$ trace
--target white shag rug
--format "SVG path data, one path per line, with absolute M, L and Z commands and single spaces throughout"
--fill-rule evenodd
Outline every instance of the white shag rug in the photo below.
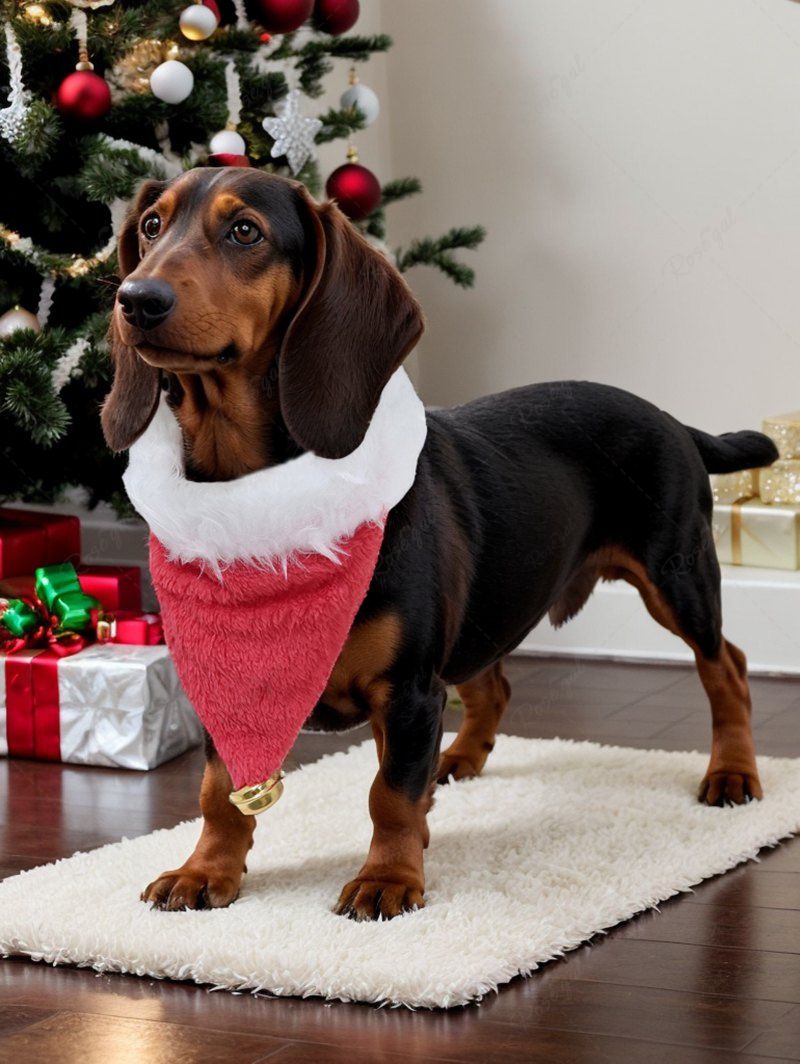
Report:
M 357 923 L 330 912 L 342 886 L 358 871 L 371 838 L 366 796 L 377 765 L 372 742 L 330 756 L 287 777 L 285 798 L 259 824 L 240 899 L 225 910 L 167 913 L 151 910 L 137 898 L 141 889 L 162 871 L 182 864 L 198 835 L 198 821 L 108 846 L 20 874 L 0 884 L 0 950 L 55 964 L 68 963 L 143 976 L 190 980 L 220 988 L 429 1007 L 451 1007 L 472 1001 L 649 907 L 747 859 L 800 828 L 800 760 L 761 758 L 760 767 L 766 798 L 739 808 L 705 808 L 694 798 L 708 755 L 605 747 L 592 743 L 500 737 L 482 778 L 439 788 L 430 820 L 432 838 L 426 857 L 427 908 L 387 922 Z

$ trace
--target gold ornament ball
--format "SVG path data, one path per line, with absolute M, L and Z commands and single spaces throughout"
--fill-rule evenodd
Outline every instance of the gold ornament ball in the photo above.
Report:
M 14 307 L 0 316 L 0 337 L 8 337 L 19 330 L 30 329 L 38 333 L 42 330 L 36 315 L 20 307 Z
M 218 20 L 214 12 L 210 7 L 197 3 L 189 6 L 180 14 L 179 23 L 181 31 L 186 38 L 193 41 L 200 41 L 208 39 L 216 31 L 218 24 Z

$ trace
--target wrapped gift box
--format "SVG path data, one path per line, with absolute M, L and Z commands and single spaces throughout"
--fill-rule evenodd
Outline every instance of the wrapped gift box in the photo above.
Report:
M 778 448 L 781 459 L 800 459 L 800 410 L 782 415 L 778 415 L 765 419 L 763 423 L 763 432 L 771 438 Z
M 26 649 L 0 657 L 0 754 L 84 764 L 145 770 L 153 768 L 200 743 L 202 728 L 181 686 L 166 646 L 132 646 L 95 643 L 72 655 L 60 657 L 51 650 Z
M 142 607 L 141 586 L 141 569 L 134 565 L 78 565 L 77 570 L 78 580 L 82 591 L 98 600 L 105 611 L 113 613 L 128 612 L 139 613 Z M 35 578 L 33 574 L 35 570 L 30 570 L 27 574 L 4 578 L 0 578 L 0 596 L 8 598 L 21 597 L 31 597 L 34 593 Z
M 770 467 L 765 468 L 759 471 L 759 495 L 764 503 L 773 504 L 787 504 L 800 505 L 800 459 L 782 459 L 777 461 Z
M 732 503 L 739 500 L 750 498 L 758 494 L 758 470 L 751 469 L 728 474 L 713 474 L 710 478 L 714 505 Z
M 57 564 L 68 561 L 77 562 L 80 556 L 80 523 L 78 517 L 7 508 L 0 508 L 0 578 L 31 574 L 39 566 Z
M 724 563 L 759 567 L 795 570 L 800 569 L 800 505 L 770 505 L 757 498 L 746 501 L 715 506 L 713 514 L 713 533 L 719 560 Z
M 134 565 L 81 565 L 77 567 L 81 590 L 99 600 L 104 609 L 111 612 L 124 611 L 138 611 L 142 609 L 141 590 L 141 569 Z

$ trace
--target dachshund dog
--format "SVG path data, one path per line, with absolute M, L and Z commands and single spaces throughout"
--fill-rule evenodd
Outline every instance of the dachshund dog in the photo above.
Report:
M 709 474 L 767 465 L 777 457 L 772 441 L 753 431 L 714 436 L 684 426 L 649 403 L 610 386 L 568 381 L 517 388 L 452 409 L 427 412 L 428 435 L 412 489 L 389 514 L 380 556 L 370 586 L 308 728 L 337 731 L 370 720 L 380 765 L 368 798 L 374 832 L 365 864 L 341 892 L 335 911 L 360 919 L 389 918 L 424 904 L 423 853 L 430 839 L 426 820 L 435 784 L 481 773 L 511 693 L 501 662 L 547 612 L 556 626 L 578 613 L 599 579 L 623 579 L 637 588 L 651 616 L 691 647 L 713 714 L 711 754 L 699 800 L 718 806 L 760 798 L 745 656 L 722 637 L 719 568 L 712 540 Z M 125 450 L 145 430 L 164 388 L 184 436 L 188 475 L 195 480 L 227 480 L 310 451 L 339 459 L 359 446 L 385 383 L 423 333 L 423 315 L 405 283 L 386 257 L 364 240 L 334 204 L 317 204 L 300 184 L 245 168 L 198 168 L 168 183 L 147 182 L 123 229 L 118 247 L 121 276 L 110 330 L 116 378 L 101 415 L 109 446 Z M 181 868 L 165 872 L 145 889 L 142 898 L 166 910 L 226 906 L 237 897 L 256 820 L 230 805 L 231 778 L 209 740 L 200 800 L 204 823 L 197 847 Z M 440 755 L 445 684 L 455 684 L 465 707 L 455 742 Z

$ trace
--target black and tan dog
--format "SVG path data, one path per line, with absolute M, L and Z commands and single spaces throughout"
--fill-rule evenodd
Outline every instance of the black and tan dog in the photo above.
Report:
M 651 616 L 691 646 L 712 710 L 712 750 L 699 798 L 714 806 L 761 797 L 752 738 L 745 657 L 722 637 L 719 569 L 710 533 L 711 497 L 707 475 L 769 464 L 777 455 L 771 441 L 753 431 L 714 437 L 682 425 L 652 405 L 618 389 L 580 381 L 521 387 L 450 410 L 428 412 L 428 434 L 413 488 L 389 516 L 381 556 L 366 598 L 309 726 L 332 731 L 370 719 L 380 766 L 368 800 L 375 831 L 365 865 L 341 893 L 336 911 L 361 918 L 390 917 L 424 903 L 423 853 L 429 838 L 426 821 L 435 782 L 481 773 L 510 695 L 501 663 L 546 612 L 559 625 L 579 611 L 599 579 L 623 579 L 637 587 Z M 229 479 L 312 450 L 326 458 L 346 455 L 362 440 L 383 386 L 423 332 L 422 315 L 404 282 L 385 258 L 366 243 L 333 205 L 318 205 L 295 183 L 244 169 L 197 169 L 168 184 L 147 183 L 121 235 L 119 254 L 122 277 L 111 326 L 116 378 L 102 415 L 109 445 L 127 448 L 147 426 L 164 385 L 184 434 L 190 475 L 198 479 Z M 237 897 L 255 822 L 229 804 L 230 777 L 211 747 L 199 799 L 205 823 L 197 848 L 180 869 L 166 872 L 146 888 L 143 898 L 167 909 L 227 905 Z M 459 734 L 450 749 L 439 753 L 446 683 L 456 683 L 466 711 Z

